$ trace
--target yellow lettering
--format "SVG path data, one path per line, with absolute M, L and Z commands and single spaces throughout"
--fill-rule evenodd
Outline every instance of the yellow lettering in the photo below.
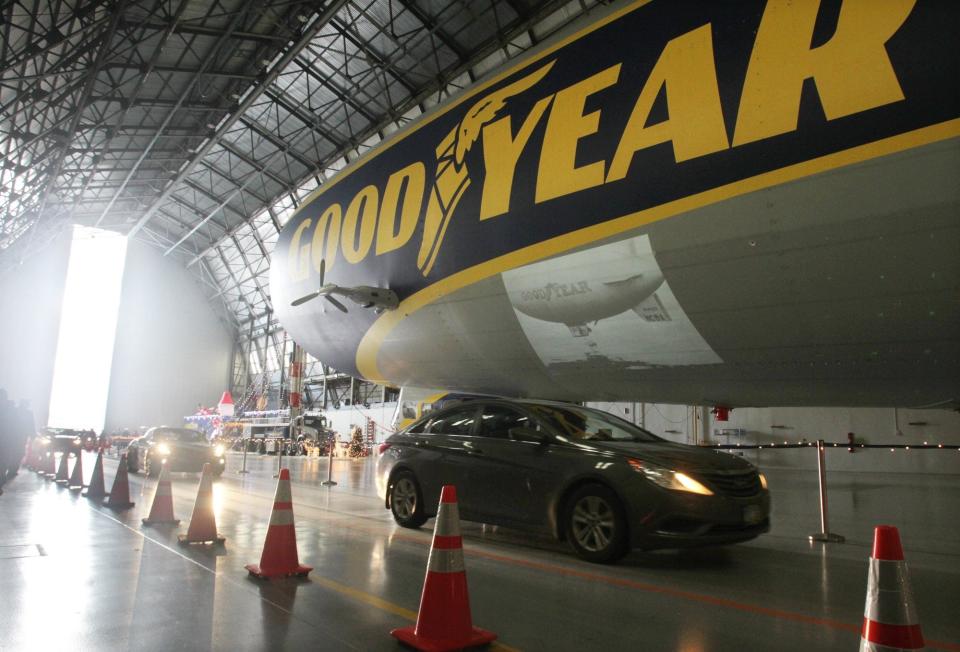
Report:
M 672 142 L 675 160 L 680 162 L 729 148 L 724 122 L 716 75 L 711 30 L 708 24 L 670 41 L 664 49 L 645 83 L 627 123 L 609 169 L 607 182 L 625 178 L 635 153 L 642 149 L 666 142 Z M 669 119 L 647 126 L 650 113 L 660 91 L 665 86 Z
M 288 268 L 291 280 L 295 282 L 306 280 L 309 274 L 308 265 L 308 257 L 310 253 L 310 244 L 301 246 L 301 240 L 304 231 L 310 227 L 312 220 L 308 218 L 299 224 L 293 234 L 289 248 L 288 253 L 290 264 Z
M 902 100 L 904 96 L 884 45 L 902 25 L 913 8 L 916 0 L 845 0 L 841 8 L 835 33 L 827 43 L 810 50 L 810 45 L 820 4 L 818 0 L 769 0 L 763 15 L 749 64 L 738 115 L 733 144 L 739 145 L 793 131 L 797 128 L 803 80 L 813 78 L 827 119 L 832 120 Z
M 485 126 L 483 130 L 483 149 L 486 175 L 482 193 L 479 220 L 485 220 L 508 212 L 516 165 L 520 156 L 532 133 L 552 101 L 553 95 L 537 102 L 521 126 L 515 138 L 512 135 L 511 117 L 509 116 Z
M 341 246 L 345 259 L 349 262 L 355 264 L 361 261 L 367 255 L 373 242 L 375 233 L 379 198 L 379 192 L 375 186 L 369 185 L 362 189 L 353 199 L 346 210 L 341 237 Z
M 584 115 L 583 111 L 587 97 L 616 83 L 621 65 L 617 64 L 557 93 L 547 123 L 539 165 L 535 201 L 539 203 L 602 184 L 604 180 L 604 161 L 599 161 L 576 167 L 577 146 L 580 139 L 598 131 L 600 110 Z
M 415 230 L 423 200 L 425 184 L 425 167 L 423 163 L 417 162 L 391 175 L 388 180 L 381 205 L 376 244 L 376 256 L 400 248 L 409 241 Z M 403 190 L 403 204 L 400 212 L 399 229 L 396 228 L 397 212 L 401 190 Z
M 325 259 L 325 271 L 329 271 L 335 263 L 340 235 L 342 211 L 340 205 L 335 203 L 329 206 L 317 222 L 312 241 L 312 265 L 319 275 L 321 262 Z

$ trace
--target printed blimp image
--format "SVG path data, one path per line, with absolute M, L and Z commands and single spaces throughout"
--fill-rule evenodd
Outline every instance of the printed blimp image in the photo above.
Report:
M 648 235 L 641 235 L 506 271 L 501 275 L 512 306 L 528 340 L 546 365 L 589 359 L 602 359 L 644 367 L 683 364 L 713 364 L 721 361 L 689 320 L 667 283 L 654 255 Z

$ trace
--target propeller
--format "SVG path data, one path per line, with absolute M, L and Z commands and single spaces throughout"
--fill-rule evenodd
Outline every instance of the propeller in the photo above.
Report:
M 329 296 L 330 291 L 337 286 L 328 286 L 324 284 L 325 272 L 325 259 L 321 259 L 319 270 L 320 284 L 320 289 L 309 293 L 296 299 L 291 302 L 291 306 L 295 307 L 311 301 L 319 296 L 323 296 L 335 306 L 343 312 L 348 312 L 345 306 L 335 299 Z
M 398 302 L 396 295 L 390 290 L 366 286 L 348 287 L 342 287 L 335 284 L 325 284 L 325 260 L 321 260 L 319 269 L 320 283 L 320 288 L 296 299 L 291 302 L 291 306 L 296 307 L 321 296 L 343 313 L 348 313 L 347 307 L 331 295 L 338 294 L 346 297 L 366 308 L 375 307 L 376 312 L 381 312 L 386 309 L 392 309 L 396 307 Z

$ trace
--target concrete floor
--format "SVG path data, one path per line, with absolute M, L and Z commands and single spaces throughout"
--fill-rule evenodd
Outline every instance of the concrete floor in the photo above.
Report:
M 0 650 L 381 650 L 402 650 L 387 632 L 415 620 L 432 530 L 432 520 L 420 531 L 398 529 L 373 492 L 373 461 L 334 461 L 335 488 L 319 486 L 327 472 L 327 460 L 289 458 L 301 561 L 316 567 L 308 579 L 264 582 L 249 579 L 243 565 L 258 561 L 275 490 L 276 458 L 250 456 L 250 475 L 238 476 L 239 456 L 233 456 L 214 490 L 218 526 L 228 540 L 222 550 L 176 546 L 177 527 L 140 527 L 154 494 L 155 481 L 131 476 L 131 494 L 137 506 L 123 513 L 104 509 L 24 469 L 0 498 Z M 500 635 L 496 650 L 674 650 L 684 652 L 762 650 L 857 650 L 873 525 L 885 522 L 900 526 L 924 632 L 931 649 L 960 650 L 956 600 L 960 593 L 960 535 L 955 506 L 960 503 L 960 476 L 850 474 L 830 478 L 834 530 L 848 537 L 846 545 L 810 545 L 804 536 L 818 529 L 816 479 L 814 473 L 769 469 L 775 510 L 774 531 L 748 544 L 690 552 L 633 553 L 617 566 L 603 567 L 580 562 L 561 545 L 514 532 L 464 523 L 466 560 L 474 623 Z M 174 474 L 175 509 L 184 532 L 196 492 L 197 474 Z M 118 463 L 106 461 L 108 487 Z M 89 475 L 93 456 L 83 460 Z

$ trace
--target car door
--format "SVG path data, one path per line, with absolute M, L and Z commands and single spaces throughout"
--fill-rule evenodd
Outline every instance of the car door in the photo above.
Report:
M 427 422 L 420 433 L 410 433 L 416 452 L 417 461 L 414 470 L 420 482 L 424 500 L 432 514 L 439 501 L 440 491 L 443 485 L 450 484 L 457 486 L 460 494 L 464 491 L 465 469 L 463 464 L 464 454 L 464 443 L 474 429 L 478 407 L 474 403 L 441 412 Z M 465 518 L 471 518 L 469 504 L 465 504 L 461 496 L 460 501 L 461 515 Z
M 540 507 L 546 501 L 541 497 L 550 478 L 545 463 L 549 448 L 541 443 L 514 438 L 510 433 L 513 428 L 536 428 L 536 422 L 524 412 L 511 406 L 490 403 L 482 405 L 475 435 L 471 438 L 470 445 L 464 445 L 469 459 L 468 485 L 472 493 L 482 497 L 479 520 L 523 527 L 541 527 L 547 523 L 546 509 Z

